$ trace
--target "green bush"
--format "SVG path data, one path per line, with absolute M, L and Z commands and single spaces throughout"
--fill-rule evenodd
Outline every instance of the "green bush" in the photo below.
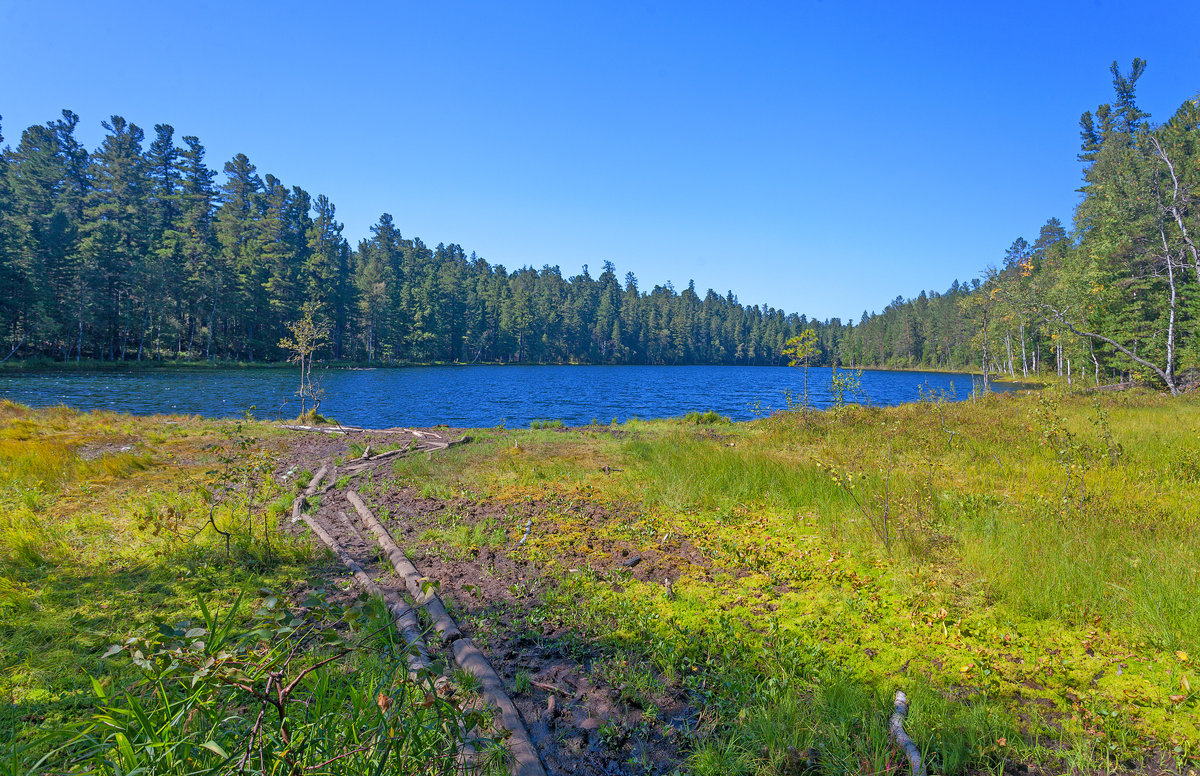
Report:
M 294 612 L 265 590 L 266 597 L 248 618 L 240 615 L 241 596 L 223 617 L 200 601 L 201 620 L 160 626 L 156 630 L 108 648 L 108 658 L 126 658 L 141 675 L 128 689 L 116 692 L 93 679 L 98 708 L 73 738 L 44 760 L 56 770 L 80 770 L 106 776 L 139 773 L 174 775 L 199 773 L 450 774 L 461 771 L 460 755 L 468 745 L 482 753 L 482 771 L 501 769 L 505 753 L 495 740 L 474 737 L 476 731 L 488 729 L 491 719 L 435 670 L 423 670 L 410 677 L 407 667 L 408 645 L 397 640 L 385 607 L 376 602 L 359 602 L 340 608 L 316 594 Z
M 697 425 L 704 425 L 727 424 L 732 423 L 731 418 L 719 414 L 710 410 L 702 413 L 696 411 L 690 412 L 684 416 L 684 421 Z

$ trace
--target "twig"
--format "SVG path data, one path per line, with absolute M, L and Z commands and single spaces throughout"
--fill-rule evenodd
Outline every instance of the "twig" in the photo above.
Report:
M 323 762 L 311 766 L 307 766 L 306 770 L 316 770 L 345 757 L 355 754 L 367 751 L 372 747 L 368 745 L 344 752 Z
M 556 686 L 536 681 L 531 680 L 530 684 L 535 687 L 551 692 L 555 692 L 559 693 L 565 697 L 570 697 L 571 694 L 565 690 Z

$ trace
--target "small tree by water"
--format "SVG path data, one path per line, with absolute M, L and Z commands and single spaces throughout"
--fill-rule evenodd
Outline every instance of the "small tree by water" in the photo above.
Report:
M 806 329 L 798 336 L 790 338 L 786 341 L 782 354 L 789 357 L 788 365 L 792 367 L 802 367 L 804 372 L 803 410 L 806 414 L 809 406 L 808 369 L 811 356 L 817 351 L 816 332 L 812 329 Z
M 301 401 L 301 417 L 308 413 L 308 402 L 312 403 L 312 415 L 316 417 L 323 395 L 323 388 L 312 380 L 311 371 L 314 352 L 328 343 L 328 326 L 319 316 L 317 304 L 309 302 L 303 305 L 300 319 L 287 325 L 290 335 L 280 341 L 279 346 L 290 352 L 289 361 L 298 363 L 300 367 L 300 379 L 297 393 Z

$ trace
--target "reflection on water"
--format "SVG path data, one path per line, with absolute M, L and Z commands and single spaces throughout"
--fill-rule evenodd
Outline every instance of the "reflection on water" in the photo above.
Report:
M 319 375 L 327 395 L 320 412 L 344 423 L 371 427 L 447 425 L 463 427 L 524 426 L 537 419 L 558 419 L 569 425 L 619 420 L 678 416 L 694 410 L 712 410 L 739 420 L 786 407 L 785 391 L 799 400 L 803 383 L 802 370 L 785 367 L 673 366 L 445 366 L 322 371 Z M 63 404 L 80 409 L 106 409 L 140 414 L 173 413 L 220 417 L 238 416 L 253 406 L 255 416 L 266 418 L 294 417 L 300 412 L 296 396 L 297 372 L 284 369 L 159 369 L 134 372 L 13 374 L 0 376 L 0 398 L 35 406 Z M 918 400 L 922 388 L 961 400 L 980 387 L 970 376 L 938 373 L 863 371 L 862 383 L 871 404 L 891 405 Z M 809 374 L 810 403 L 817 407 L 830 407 L 830 368 L 811 368 Z M 992 385 L 993 390 L 1008 391 L 1024 386 Z

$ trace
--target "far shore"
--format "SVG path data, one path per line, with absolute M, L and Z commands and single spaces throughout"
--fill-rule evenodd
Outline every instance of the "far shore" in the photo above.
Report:
M 44 358 L 12 359 L 0 365 L 0 374 L 60 372 L 134 372 L 148 370 L 216 370 L 220 369 L 253 370 L 285 370 L 297 368 L 291 361 L 253 361 L 216 359 L 170 360 L 151 359 L 116 361 L 90 359 L 61 361 Z M 752 368 L 786 366 L 782 364 L 618 364 L 567 362 L 477 362 L 471 363 L 438 361 L 408 362 L 317 361 L 317 367 L 333 370 L 384 369 L 419 367 L 510 366 L 716 366 Z M 956 375 L 978 379 L 981 372 L 931 367 L 846 366 L 839 364 L 838 369 L 886 372 L 907 372 Z M 1027 378 L 1012 378 L 1005 375 L 993 375 L 990 381 L 1011 384 L 1023 384 L 1040 385 L 1045 376 L 1031 376 Z M 830 369 L 829 365 L 813 365 L 812 369 Z

